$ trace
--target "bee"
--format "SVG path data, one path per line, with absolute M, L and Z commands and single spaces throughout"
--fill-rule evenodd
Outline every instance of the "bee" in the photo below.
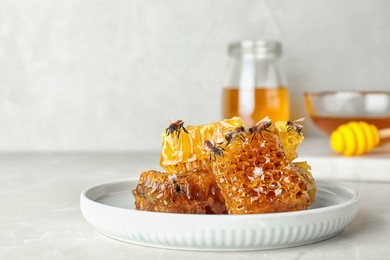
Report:
M 179 184 L 177 183 L 174 184 L 174 189 L 176 193 L 180 194 L 182 191 L 182 190 Z
M 180 194 L 182 191 L 182 190 L 179 183 L 178 184 L 178 180 L 176 174 L 174 174 L 169 176 L 168 177 L 169 181 L 173 184 L 173 188 L 176 193 Z
M 266 131 L 270 132 L 271 131 L 267 129 L 272 125 L 272 123 L 268 116 L 264 118 L 257 123 L 248 130 L 251 135 L 252 133 L 252 142 L 254 137 L 257 132 L 260 133 L 261 137 L 264 138 L 262 132 L 262 131 Z
M 230 142 L 234 139 L 238 137 L 239 138 L 243 141 L 245 141 L 245 138 L 243 134 L 245 131 L 245 130 L 244 126 L 239 126 L 233 130 L 229 131 L 225 134 L 225 138 L 227 142 L 228 143 L 224 146 L 226 147 L 228 146 Z
M 169 125 L 169 127 L 165 129 L 166 133 L 166 137 L 167 136 L 174 133 L 175 132 L 177 132 L 177 137 L 179 138 L 181 131 L 179 130 L 183 129 L 184 132 L 188 134 L 188 132 L 185 128 L 184 125 L 184 121 L 182 120 L 177 120 L 173 122 Z
M 210 153 L 210 162 L 212 159 L 212 155 L 216 161 L 217 157 L 220 157 L 224 156 L 224 148 L 223 148 L 218 145 L 221 143 L 214 145 L 210 142 L 212 141 L 206 140 L 204 144 L 207 149 Z
M 294 121 L 287 121 L 286 125 L 287 127 L 287 132 L 291 131 L 292 130 L 296 131 L 299 135 L 302 135 L 302 131 L 303 127 L 302 125 L 298 124 L 298 122 L 301 122 L 305 120 L 305 118 L 300 118 Z

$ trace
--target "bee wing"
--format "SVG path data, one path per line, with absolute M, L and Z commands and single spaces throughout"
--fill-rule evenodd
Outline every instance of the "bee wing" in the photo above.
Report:
M 259 121 L 270 121 L 272 120 L 268 117 L 270 116 L 267 116 L 265 117 L 261 120 Z
M 181 122 L 185 122 L 185 121 L 180 119 L 176 119 L 176 120 L 171 117 L 170 118 L 170 123 Z
M 305 120 L 305 118 L 303 117 L 301 118 L 300 118 L 292 122 L 301 122 Z
M 269 117 L 270 116 L 267 116 L 265 117 L 256 123 L 255 125 L 257 125 L 263 122 L 271 121 Z
M 171 118 L 173 117 L 170 117 L 170 121 L 169 125 L 170 125 L 174 122 L 176 122 Z

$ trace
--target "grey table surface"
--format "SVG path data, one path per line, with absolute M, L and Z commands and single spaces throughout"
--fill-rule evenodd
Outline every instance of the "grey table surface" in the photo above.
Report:
M 389 207 L 390 189 L 390 182 L 343 180 L 335 180 L 352 188 L 360 193 L 360 209 L 357 218 L 340 234 L 328 240 L 308 245 L 284 249 L 244 252 L 205 252 L 170 250 L 139 246 L 113 240 L 99 233 L 83 219 L 80 209 L 79 200 L 80 192 L 85 188 L 94 184 L 119 179 L 138 176 L 142 170 L 159 169 L 159 156 L 157 152 L 130 152 L 128 153 L 28 153 L 0 154 L 0 259 L 171 259 L 336 259 L 390 259 L 390 211 Z

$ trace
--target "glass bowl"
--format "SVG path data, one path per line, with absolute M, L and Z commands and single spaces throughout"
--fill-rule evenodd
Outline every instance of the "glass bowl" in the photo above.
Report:
M 351 121 L 364 121 L 373 124 L 380 129 L 390 127 L 390 91 L 325 91 L 321 92 L 305 92 L 304 97 L 306 109 L 311 119 L 317 127 L 327 134 L 330 135 L 339 125 L 347 123 Z

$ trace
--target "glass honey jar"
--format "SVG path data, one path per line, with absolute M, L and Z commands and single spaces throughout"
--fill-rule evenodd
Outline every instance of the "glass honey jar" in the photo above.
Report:
M 238 116 L 242 118 L 247 126 L 253 125 L 268 115 L 272 121 L 282 120 L 286 122 L 289 118 L 289 100 L 288 91 L 286 87 L 284 74 L 282 69 L 281 62 L 282 47 L 280 42 L 276 41 L 260 40 L 254 41 L 244 41 L 230 44 L 228 48 L 229 59 L 227 75 L 224 84 L 222 99 L 222 110 L 223 118 L 229 118 L 234 116 Z

